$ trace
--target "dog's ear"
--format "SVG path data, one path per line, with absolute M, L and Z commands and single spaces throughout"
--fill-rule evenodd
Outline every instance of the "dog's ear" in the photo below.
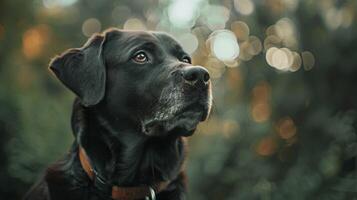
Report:
M 101 35 L 93 35 L 82 48 L 78 48 L 70 49 L 51 60 L 49 68 L 63 84 L 76 94 L 80 98 L 81 102 L 84 106 L 90 106 L 98 104 L 103 98 L 105 93 L 106 71 L 102 51 L 105 40 L 105 37 Z

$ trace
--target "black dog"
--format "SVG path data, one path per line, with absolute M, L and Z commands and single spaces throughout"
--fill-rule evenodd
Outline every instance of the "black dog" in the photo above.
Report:
M 138 199 L 179 200 L 186 199 L 186 186 L 183 165 L 185 157 L 185 137 L 193 134 L 198 123 L 206 119 L 209 114 L 212 100 L 211 95 L 210 76 L 205 68 L 198 66 L 192 66 L 190 58 L 176 41 L 166 34 L 154 32 L 137 32 L 112 29 L 101 34 L 95 35 L 81 48 L 70 49 L 53 59 L 49 67 L 63 84 L 77 95 L 73 108 L 72 121 L 72 127 L 75 137 L 73 146 L 66 158 L 49 167 L 44 176 L 26 195 L 25 200 L 58 200 L 107 199 L 130 200 Z

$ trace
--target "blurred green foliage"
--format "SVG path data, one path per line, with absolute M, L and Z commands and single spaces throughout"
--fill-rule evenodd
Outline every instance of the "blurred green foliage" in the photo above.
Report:
M 68 48 L 81 46 L 90 34 L 111 27 L 162 30 L 177 36 L 184 46 L 193 51 L 194 62 L 208 68 L 214 78 L 214 108 L 210 119 L 201 125 L 196 133 L 190 140 L 190 150 L 188 168 L 191 200 L 211 199 L 277 199 L 354 199 L 357 195 L 357 175 L 356 170 L 357 140 L 356 136 L 357 80 L 357 2 L 353 0 L 326 0 L 322 1 L 304 0 L 202 0 L 184 1 L 184 14 L 196 10 L 188 20 L 174 10 L 175 1 L 155 0 L 146 1 L 130 0 L 1 0 L 0 5 L 0 78 L 0 193 L 1 199 L 19 199 L 33 182 L 38 178 L 47 165 L 64 155 L 73 140 L 69 121 L 72 101 L 74 96 L 57 82 L 46 69 L 50 58 Z M 231 30 L 236 35 L 240 50 L 239 57 L 229 62 L 217 60 L 208 44 L 211 33 L 221 29 Z M 198 43 L 192 47 L 193 42 L 179 36 L 186 33 Z M 287 68 L 286 61 L 296 68 Z M 170 14 L 170 7 L 175 11 Z

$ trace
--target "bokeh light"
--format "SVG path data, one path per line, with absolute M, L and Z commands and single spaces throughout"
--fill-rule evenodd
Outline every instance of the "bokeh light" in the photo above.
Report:
M 271 91 L 270 87 L 268 83 L 264 81 L 262 81 L 257 84 L 253 89 L 252 93 L 251 110 L 251 115 L 253 120 L 258 123 L 266 122 L 270 117 L 271 116 L 270 97 Z
M 219 60 L 224 61 L 231 61 L 237 58 L 239 54 L 240 49 L 236 38 L 233 32 L 226 30 L 220 30 L 212 33 L 209 38 L 210 44 L 210 45 L 212 52 Z
M 86 20 L 85 20 L 82 25 L 82 32 L 85 36 L 89 37 L 93 34 L 101 31 L 101 24 L 99 20 L 95 18 L 90 18 Z
M 168 16 L 171 23 L 175 26 L 182 28 L 191 27 L 193 26 L 196 19 L 199 15 L 199 7 L 200 0 L 174 0 L 170 6 L 168 8 Z
M 249 53 L 250 51 L 251 46 L 249 42 L 247 41 L 245 41 L 240 44 L 240 52 L 239 59 L 243 61 L 248 61 L 252 59 L 253 58 L 252 54 Z
M 267 102 L 263 102 L 261 103 L 257 103 L 252 105 L 252 107 L 251 114 L 254 121 L 259 123 L 264 122 L 268 120 L 271 114 L 271 110 L 270 107 Z
M 78 1 L 76 0 L 42 0 L 43 4 L 46 8 L 52 8 L 69 6 L 75 3 L 76 2 Z
M 305 70 L 308 71 L 312 69 L 314 67 L 315 63 L 315 59 L 314 55 L 310 52 L 309 51 L 305 51 L 300 55 L 302 55 L 302 59 L 304 67 Z
M 217 5 L 207 5 L 203 8 L 202 13 L 203 16 L 202 16 L 207 27 L 214 31 L 215 30 L 224 29 L 228 20 L 230 16 L 230 12 L 229 11 L 226 7 Z
M 342 25 L 343 19 L 343 10 L 338 9 L 334 7 L 328 9 L 325 16 L 325 21 L 328 28 L 332 29 L 336 29 Z
M 222 62 L 215 57 L 210 57 L 208 58 L 207 58 L 205 63 L 204 64 L 205 67 L 209 70 L 210 76 L 214 79 L 220 78 L 224 72 L 225 72 L 226 68 L 223 62 Z
M 269 35 L 269 36 L 265 38 L 264 43 L 264 49 L 267 50 L 272 47 L 281 46 L 281 39 L 278 37 L 274 35 Z
M 252 14 L 253 10 L 254 12 L 255 7 L 254 2 L 253 4 L 252 0 L 234 0 L 234 6 L 237 11 L 241 14 L 244 15 L 248 15 Z
M 24 54 L 26 58 L 31 59 L 33 59 L 39 56 L 43 53 L 45 45 L 47 42 L 49 38 L 50 31 L 48 26 L 44 25 L 40 25 L 33 28 L 28 29 L 23 35 L 22 41 L 23 49 L 22 49 Z
M 287 117 L 280 119 L 277 124 L 276 127 L 278 135 L 283 139 L 289 139 L 296 135 L 297 131 L 297 129 L 294 122 L 291 117 Z
M 155 28 L 159 22 L 160 21 L 161 13 L 160 9 L 158 8 L 149 8 L 145 13 L 145 17 L 147 21 L 146 24 L 146 26 L 149 28 L 147 29 L 153 30 L 151 29 L 155 30 Z
M 222 131 L 223 135 L 228 138 L 232 136 L 232 135 L 237 133 L 238 132 L 240 127 L 238 123 L 234 120 L 226 120 L 223 122 Z
M 180 43 L 185 51 L 189 54 L 191 54 L 197 49 L 198 45 L 198 40 L 196 36 L 194 34 L 190 33 L 185 33 L 177 36 L 176 38 Z
M 127 20 L 124 24 L 123 29 L 128 30 L 147 30 L 146 26 L 145 25 L 140 19 L 136 18 L 131 18 Z
M 249 26 L 244 22 L 242 21 L 233 21 L 235 22 L 231 23 L 231 29 L 235 34 L 236 36 L 239 41 L 243 41 L 248 39 L 250 32 Z
M 321 11 L 321 14 L 327 28 L 331 30 L 336 30 L 340 28 L 346 28 L 350 27 L 355 20 L 355 11 L 354 7 L 356 6 L 351 3 L 348 3 L 342 6 L 335 6 L 333 2 L 329 1 L 322 1 L 318 3 L 318 5 Z
M 273 67 L 274 67 L 281 70 L 288 70 L 288 69 L 292 63 L 292 56 L 291 51 L 285 48 L 275 50 L 272 54 L 272 61 Z
M 267 50 L 266 55 L 266 60 L 269 65 L 281 71 L 289 71 L 294 72 L 298 70 L 300 68 L 301 64 L 301 60 L 300 55 L 296 52 L 294 52 L 287 48 L 280 48 L 272 47 Z M 311 60 L 307 61 L 310 62 L 310 61 Z M 308 56 L 310 59 L 309 55 Z
M 268 136 L 260 140 L 258 144 L 256 146 L 256 150 L 257 154 L 261 155 L 262 156 L 270 156 L 276 152 L 277 148 L 277 144 L 276 140 L 272 137 Z
M 297 47 L 296 30 L 295 25 L 291 19 L 287 18 L 282 18 L 273 26 L 275 30 L 276 35 L 281 39 L 284 45 L 285 46 L 291 48 L 295 48 Z
M 241 62 L 238 60 L 226 60 L 228 61 L 223 61 L 224 64 L 228 67 L 238 67 Z
M 248 53 L 253 56 L 258 55 L 262 50 L 262 44 L 259 38 L 255 36 L 249 36 L 249 39 L 247 41 L 249 44 Z
M 293 63 L 291 65 L 289 69 L 290 71 L 294 72 L 300 69 L 302 63 L 301 56 L 296 52 L 292 52 L 293 56 Z

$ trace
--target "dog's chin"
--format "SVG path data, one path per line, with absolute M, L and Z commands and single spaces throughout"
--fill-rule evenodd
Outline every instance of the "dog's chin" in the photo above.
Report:
M 195 131 L 198 124 L 206 119 L 208 115 L 208 109 L 198 108 L 200 109 L 195 109 L 184 111 L 176 115 L 171 118 L 163 120 L 153 120 L 143 125 L 144 133 L 149 136 L 185 136 L 185 137 L 193 135 Z

